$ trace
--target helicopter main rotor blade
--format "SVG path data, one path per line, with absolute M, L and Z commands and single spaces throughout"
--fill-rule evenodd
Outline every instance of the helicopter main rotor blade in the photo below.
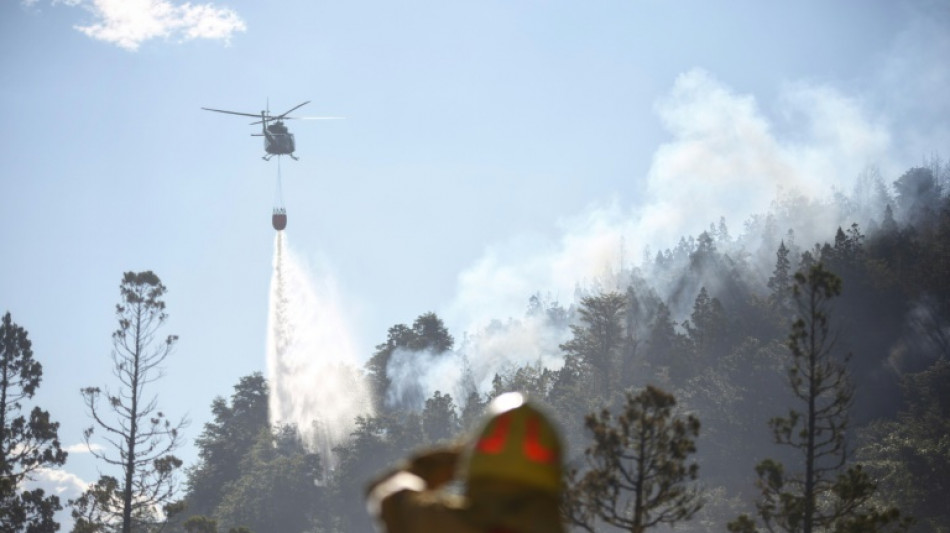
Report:
M 347 117 L 338 117 L 334 116 L 326 117 L 309 116 L 301 117 L 294 117 L 286 116 L 282 118 L 285 120 L 342 120 Z
M 309 103 L 310 103 L 310 101 L 306 101 L 294 107 L 287 111 L 282 114 L 275 117 L 278 120 L 282 119 L 287 115 L 297 109 Z
M 239 112 L 209 108 L 202 107 L 201 109 L 211 111 L 235 115 L 253 117 L 260 118 L 261 114 L 255 114 Z

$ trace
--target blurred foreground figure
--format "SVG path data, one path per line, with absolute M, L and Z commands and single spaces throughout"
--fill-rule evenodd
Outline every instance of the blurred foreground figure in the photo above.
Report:
M 382 477 L 368 488 L 368 508 L 388 533 L 564 533 L 559 511 L 562 486 L 562 447 L 556 431 L 546 416 L 529 403 L 519 393 L 509 393 L 498 397 L 489 405 L 487 419 L 475 442 L 469 443 L 463 450 L 449 449 L 432 450 L 413 457 L 401 468 Z M 456 480 L 464 484 L 463 495 L 453 494 L 444 489 L 446 484 Z

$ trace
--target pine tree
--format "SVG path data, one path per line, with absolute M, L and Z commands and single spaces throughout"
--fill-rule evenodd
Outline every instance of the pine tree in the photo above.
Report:
M 212 515 L 224 496 L 227 485 L 237 480 L 241 476 L 240 463 L 258 440 L 261 433 L 269 428 L 268 411 L 268 385 L 261 373 L 255 373 L 241 378 L 235 386 L 229 402 L 220 396 L 214 399 L 211 406 L 213 420 L 206 423 L 200 436 L 195 441 L 198 449 L 199 463 L 188 470 L 187 479 L 188 493 L 186 499 L 188 506 L 188 515 Z
M 703 505 L 699 493 L 691 484 L 698 477 L 698 465 L 688 457 L 696 451 L 695 442 L 699 432 L 700 421 L 693 416 L 677 416 L 674 412 L 676 401 L 672 395 L 649 385 L 639 394 L 625 393 L 625 403 L 619 416 L 614 417 L 607 409 L 588 415 L 584 423 L 593 436 L 593 444 L 584 451 L 589 470 L 581 475 L 575 469 L 569 473 L 569 485 L 564 506 L 565 518 L 574 525 L 593 533 L 599 521 L 632 533 L 640 533 L 660 524 L 673 524 L 690 519 Z
M 728 322 L 722 305 L 718 299 L 710 296 L 706 288 L 702 287 L 695 300 L 690 319 L 684 323 L 684 327 L 692 344 L 696 360 L 708 362 L 711 358 L 721 356 L 724 335 L 728 328 Z
M 460 423 L 455 404 L 450 393 L 443 394 L 439 391 L 435 391 L 432 397 L 426 400 L 422 416 L 422 424 L 426 438 L 431 442 L 447 441 L 456 436 L 460 428 Z
M 787 343 L 792 358 L 788 368 L 788 384 L 801 406 L 790 410 L 787 416 L 774 418 L 769 422 L 776 443 L 792 448 L 801 459 L 796 468 L 790 468 L 775 459 L 766 459 L 756 466 L 761 497 L 756 504 L 758 515 L 768 531 L 802 532 L 879 532 L 891 527 L 902 529 L 908 526 L 896 509 L 876 509 L 870 502 L 876 487 L 860 465 L 849 465 L 847 444 L 848 410 L 852 403 L 853 389 L 847 367 L 850 354 L 840 359 L 835 352 L 836 333 L 831 326 L 831 300 L 841 294 L 841 280 L 818 262 L 805 273 L 796 273 L 793 293 L 797 306 L 798 317 L 793 324 Z M 755 520 L 743 514 L 728 525 L 729 532 L 750 533 L 757 531 Z
M 314 482 L 322 476 L 321 460 L 319 456 L 306 450 L 295 427 L 283 426 L 272 430 L 268 428 L 261 431 L 254 444 L 241 461 L 239 477 L 227 485 L 221 502 L 213 517 L 222 528 L 233 528 L 244 527 L 255 532 L 292 532 L 315 531 L 318 527 L 329 525 L 327 502 L 327 488 Z
M 39 469 L 64 465 L 67 455 L 61 448 L 57 435 L 59 423 L 51 421 L 49 413 L 36 406 L 25 415 L 23 401 L 32 399 L 40 384 L 43 372 L 41 364 L 33 358 L 32 345 L 26 330 L 13 322 L 9 311 L 3 317 L 0 326 L 0 531 L 50 532 L 59 530 L 59 525 L 53 521 L 53 513 L 62 508 L 57 495 L 46 495 L 42 489 L 23 490 L 23 482 L 29 480 Z
M 792 285 L 791 263 L 789 259 L 789 251 L 785 244 L 784 240 L 782 240 L 776 253 L 776 261 L 772 276 L 768 280 L 767 285 L 771 292 L 770 297 L 770 302 L 773 308 L 783 314 L 790 310 Z
M 599 387 L 605 392 L 611 390 L 615 382 L 619 359 L 625 337 L 623 316 L 627 299 L 623 294 L 612 292 L 594 296 L 589 296 L 582 299 L 578 312 L 580 316 L 581 324 L 571 326 L 573 338 L 560 346 L 567 356 L 575 358 L 585 366 L 593 371 Z
M 441 354 L 452 349 L 454 340 L 445 327 L 443 322 L 435 313 L 429 312 L 421 315 L 414 321 L 412 327 L 401 324 L 394 325 L 389 330 L 386 342 L 377 346 L 374 354 L 365 365 L 367 375 L 373 395 L 375 410 L 380 413 L 385 410 L 384 402 L 388 395 L 391 379 L 388 373 L 388 366 L 393 355 L 399 348 L 415 352 L 424 351 L 430 351 L 435 354 Z

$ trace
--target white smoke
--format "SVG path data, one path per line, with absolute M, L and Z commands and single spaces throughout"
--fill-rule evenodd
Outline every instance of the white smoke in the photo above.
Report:
M 465 397 L 463 378 L 466 362 L 464 356 L 456 352 L 450 351 L 439 354 L 430 350 L 416 351 L 397 349 L 393 353 L 387 365 L 387 375 L 392 382 L 387 394 L 386 403 L 390 406 L 396 406 L 419 412 L 424 408 L 425 400 L 431 397 L 437 391 L 450 394 L 457 403 Z
M 305 443 L 320 454 L 328 466 L 332 466 L 332 448 L 346 440 L 353 429 L 356 416 L 371 414 L 372 410 L 368 388 L 357 368 L 359 358 L 341 308 L 339 294 L 333 277 L 325 268 L 314 275 L 288 247 L 285 232 L 277 232 L 268 321 L 267 362 L 271 392 L 269 405 L 272 424 L 294 424 Z
M 484 392 L 490 390 L 495 374 L 502 374 L 526 365 L 538 364 L 554 371 L 564 364 L 558 346 L 567 340 L 568 329 L 556 329 L 547 324 L 545 314 L 537 314 L 504 323 L 496 321 L 480 332 L 469 336 L 454 350 L 436 354 L 429 350 L 417 351 L 396 349 L 387 364 L 387 375 L 391 381 L 386 400 L 386 404 L 421 412 L 427 399 L 437 391 L 451 395 L 459 407 L 472 391 Z
M 460 348 L 461 352 L 465 353 L 470 361 L 470 374 L 473 383 L 478 390 L 485 391 L 489 389 L 496 374 L 527 365 L 540 363 L 541 366 L 555 371 L 564 364 L 558 346 L 567 340 L 569 330 L 550 327 L 545 315 L 537 314 L 504 323 L 496 322 L 480 332 L 467 338 Z
M 540 290 L 560 295 L 572 295 L 576 287 L 609 281 L 631 257 L 639 258 L 643 249 L 661 250 L 673 247 L 681 237 L 696 236 L 724 216 L 735 234 L 752 216 L 768 213 L 775 198 L 797 195 L 827 203 L 826 220 L 812 220 L 795 232 L 806 247 L 829 238 L 841 216 L 829 204 L 834 191 L 851 191 L 855 180 L 869 165 L 886 159 L 891 140 L 885 127 L 865 110 L 859 100 L 848 97 L 830 87 L 801 84 L 788 85 L 781 100 L 788 124 L 777 124 L 764 113 L 752 95 L 740 94 L 698 68 L 678 76 L 669 94 L 656 104 L 656 112 L 673 139 L 657 148 L 647 176 L 647 195 L 625 209 L 616 199 L 607 204 L 591 205 L 583 214 L 561 221 L 562 235 L 557 242 L 534 242 L 521 235 L 504 244 L 490 246 L 476 263 L 459 275 L 457 296 L 445 314 L 455 330 L 478 331 L 494 318 L 522 317 L 528 296 Z

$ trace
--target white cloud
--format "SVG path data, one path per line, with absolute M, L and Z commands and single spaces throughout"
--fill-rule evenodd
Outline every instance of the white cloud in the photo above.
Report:
M 64 470 L 47 469 L 43 468 L 33 473 L 33 479 L 26 484 L 34 488 L 42 488 L 46 493 L 51 494 L 59 495 L 62 500 L 78 497 L 88 487 L 89 483 L 85 481 L 78 476 Z
M 77 443 L 64 447 L 63 450 L 70 454 L 81 454 L 90 452 L 90 447 L 94 451 L 100 451 L 103 449 L 101 445 L 94 443 L 90 445 L 83 443 Z
M 233 33 L 246 31 L 246 25 L 236 12 L 227 8 L 220 8 L 210 4 L 197 5 L 189 3 L 175 4 L 166 0 L 94 0 L 80 4 L 88 9 L 97 19 L 93 24 L 74 27 L 92 38 L 115 44 L 125 49 L 135 51 L 143 42 L 156 38 L 188 40 L 195 39 L 219 39 L 228 42 Z

